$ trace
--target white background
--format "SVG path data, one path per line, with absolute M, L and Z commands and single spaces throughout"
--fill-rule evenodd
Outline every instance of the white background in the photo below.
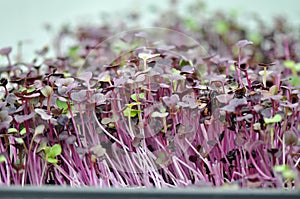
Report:
M 55 27 L 59 27 L 64 24 L 75 24 L 85 22 L 96 22 L 100 21 L 101 13 L 106 12 L 117 16 L 124 12 L 128 12 L 132 9 L 143 11 L 147 11 L 153 5 L 161 9 L 167 8 L 168 4 L 168 0 L 83 0 L 7 0 L 0 0 L 0 48 L 7 46 L 11 46 L 15 47 L 19 40 L 26 41 L 24 48 L 26 55 L 29 55 L 29 51 L 39 48 L 49 43 L 51 37 L 43 28 L 45 23 L 51 24 Z M 289 23 L 300 24 L 300 0 L 250 0 L 246 1 L 242 0 L 211 0 L 205 1 L 208 10 L 236 10 L 241 14 L 246 13 L 255 12 L 260 14 L 264 20 L 271 21 L 274 15 L 280 14 L 287 17 Z M 179 4 L 183 6 L 195 1 L 191 0 L 179 0 Z

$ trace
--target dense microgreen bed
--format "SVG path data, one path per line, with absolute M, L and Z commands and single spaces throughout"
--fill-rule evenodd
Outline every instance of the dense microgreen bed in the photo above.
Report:
M 274 19 L 274 24 L 268 25 L 257 19 L 255 31 L 237 22 L 234 16 L 218 13 L 208 16 L 203 15 L 202 7 L 195 5 L 189 9 L 194 18 L 178 16 L 173 11 L 164 12 L 153 24 L 159 28 L 138 29 L 116 34 L 127 29 L 123 23 L 88 26 L 80 26 L 75 29 L 63 29 L 55 39 L 55 57 L 48 55 L 50 48 L 46 47 L 36 52 L 36 59 L 29 63 L 23 62 L 20 51 L 14 59 L 11 54 L 18 51 L 9 47 L 0 48 L 1 60 L 0 105 L 0 185 L 42 185 L 46 184 L 80 186 L 119 187 L 178 187 L 189 186 L 200 187 L 229 185 L 246 188 L 281 188 L 298 189 L 300 180 L 300 152 L 299 148 L 300 124 L 300 77 L 299 30 L 290 26 L 281 18 Z M 131 15 L 134 24 L 138 19 L 136 15 Z M 64 40 L 71 40 L 72 45 L 65 45 Z

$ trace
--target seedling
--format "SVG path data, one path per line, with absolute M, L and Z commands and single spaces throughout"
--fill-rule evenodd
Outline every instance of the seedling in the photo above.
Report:
M 241 73 L 240 75 L 241 63 L 242 53 L 242 49 L 248 45 L 252 45 L 254 43 L 251 41 L 245 40 L 241 40 L 237 42 L 236 45 L 238 48 L 238 60 L 237 65 L 238 69 L 237 67 L 236 70 L 240 86 L 244 86 L 242 80 Z
M 19 53 L 17 61 L 11 59 L 13 50 L 9 47 L 0 49 L 1 72 L 0 87 L 0 185 L 58 185 L 108 187 L 139 187 L 156 188 L 195 186 L 202 185 L 216 187 L 227 185 L 243 188 L 287 188 L 294 189 L 300 185 L 299 166 L 300 95 L 299 86 L 300 58 L 296 46 L 300 41 L 298 37 L 299 30 L 292 27 L 279 26 L 250 30 L 229 15 L 217 14 L 204 17 L 194 10 L 192 18 L 176 16 L 176 24 L 167 24 L 169 20 L 160 20 L 170 15 L 159 16 L 155 26 L 174 27 L 180 37 L 163 32 L 160 36 L 157 28 L 154 34 L 148 34 L 144 31 L 133 31 L 133 34 L 115 36 L 117 46 L 105 39 L 125 28 L 123 24 L 84 25 L 75 30 L 64 27 L 56 38 L 55 56 L 50 57 L 46 49 L 42 48 L 36 55 L 36 61 L 25 63 Z M 197 48 L 181 37 L 182 33 L 189 35 L 208 51 L 204 57 L 193 49 Z M 73 45 L 68 48 L 62 40 L 72 38 Z M 115 57 L 110 64 L 111 56 Z
M 143 61 L 144 70 L 146 71 L 147 69 L 147 60 L 153 58 L 160 56 L 160 54 L 152 54 L 149 52 L 150 53 L 144 52 L 143 53 L 139 53 L 138 56 L 138 57 L 142 59 Z

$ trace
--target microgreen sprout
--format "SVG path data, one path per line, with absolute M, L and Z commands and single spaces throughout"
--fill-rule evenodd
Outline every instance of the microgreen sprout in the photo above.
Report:
M 149 52 L 150 53 L 144 52 L 141 53 L 140 54 L 139 52 L 138 57 L 142 59 L 143 61 L 144 70 L 147 70 L 147 60 L 153 58 L 160 56 L 160 54 L 152 54 Z
M 173 12 L 163 12 L 153 24 L 165 27 L 130 31 L 126 35 L 123 31 L 126 26 L 122 23 L 95 25 L 80 25 L 75 29 L 64 26 L 55 39 L 55 50 L 48 46 L 37 51 L 34 62 L 25 63 L 19 53 L 16 60 L 12 59 L 10 47 L 0 48 L 0 185 L 56 185 L 108 187 L 140 187 L 155 188 L 200 186 L 204 185 L 213 187 L 232 186 L 243 188 L 285 188 L 294 189 L 300 185 L 299 155 L 300 139 L 300 90 L 300 56 L 297 46 L 300 42 L 299 38 L 290 32 L 300 33 L 298 29 L 282 26 L 253 30 L 239 24 L 233 16 L 220 13 L 203 18 L 201 12 L 192 6 L 193 18 L 181 16 Z M 203 54 L 195 50 L 200 45 L 205 47 L 207 52 Z M 192 44 L 182 37 L 183 33 L 191 36 Z M 68 48 L 63 39 L 72 40 L 73 44 Z M 54 57 L 47 52 L 54 50 Z M 175 15 L 176 23 L 170 17 Z M 115 35 L 119 30 L 124 33 Z

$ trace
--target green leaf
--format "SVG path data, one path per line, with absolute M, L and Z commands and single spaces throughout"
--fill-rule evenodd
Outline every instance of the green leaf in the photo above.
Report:
M 282 116 L 280 114 L 276 114 L 273 118 L 264 118 L 265 123 L 267 124 L 279 122 L 282 120 Z
M 41 93 L 46 97 L 48 97 L 52 95 L 53 94 L 53 90 L 52 87 L 51 87 L 47 85 L 42 89 L 41 88 Z
M 139 96 L 140 99 L 144 99 L 145 98 L 145 94 L 144 93 L 140 93 Z
M 51 147 L 46 146 L 44 147 L 43 148 L 43 149 L 46 155 L 47 154 L 48 154 L 51 148 Z
M 192 30 L 197 30 L 198 26 L 197 21 L 193 18 L 186 18 L 184 21 L 184 25 L 188 28 Z
M 58 99 L 56 99 L 56 104 L 58 108 L 63 110 L 63 112 L 61 113 L 66 114 L 68 110 L 68 106 L 67 102 L 62 101 Z
M 105 125 L 110 123 L 111 122 L 111 118 L 105 117 L 106 118 L 102 118 L 101 123 Z
M 283 172 L 290 169 L 288 165 L 284 164 L 285 165 L 276 165 L 274 168 L 275 171 L 278 172 Z
M 110 129 L 111 127 L 111 129 L 115 128 L 115 127 L 114 123 L 110 123 L 108 125 Z
M 111 82 L 111 79 L 109 74 L 108 74 L 104 76 L 98 81 L 103 82 L 109 82 L 107 83 Z
M 132 94 L 131 96 L 132 100 L 137 101 L 137 95 L 136 94 Z
M 20 135 L 25 135 L 26 133 L 26 128 L 22 128 L 20 132 Z
M 262 70 L 257 73 L 261 76 L 265 76 L 266 75 L 267 76 L 273 73 L 273 71 L 266 71 L 266 74 L 264 70 Z
M 140 110 L 130 109 L 132 108 L 128 107 L 123 111 L 124 116 L 128 117 L 130 114 L 130 117 L 134 117 L 140 112 L 142 112 Z
M 180 75 L 180 72 L 182 72 L 176 69 L 172 68 L 172 74 L 175 75 Z
M 272 95 L 274 95 L 278 94 L 278 87 L 275 85 L 273 85 L 269 90 Z
M 159 56 L 160 56 L 160 54 L 156 54 L 144 53 L 140 53 L 139 52 L 138 57 L 144 60 L 145 62 L 145 60 Z
M 46 127 L 42 124 L 38 126 L 35 128 L 35 135 L 37 135 L 43 133 L 43 132 L 45 128 Z
M 51 163 L 55 164 L 59 161 L 58 160 L 54 158 L 48 157 L 47 160 L 50 164 Z
M 226 34 L 229 30 L 229 24 L 228 22 L 223 20 L 220 20 L 215 23 L 215 28 L 218 34 L 222 35 Z
M 290 168 L 289 165 L 283 164 L 285 165 L 276 165 L 274 168 L 274 169 L 276 172 L 280 172 L 283 176 L 284 178 L 289 179 L 295 179 L 296 177 L 295 171 L 294 173 Z
M 15 128 L 9 128 L 8 131 L 9 134 L 13 133 L 17 133 L 19 131 Z
M 20 135 L 25 135 L 26 133 L 26 128 L 22 128 L 20 132 Z
M 75 47 L 71 47 L 69 51 L 69 55 L 74 59 L 80 58 L 78 57 L 80 56 L 76 53 L 80 50 L 80 46 L 73 46 Z
M 296 178 L 296 174 L 291 170 L 285 170 L 287 171 L 283 171 L 282 174 L 284 178 L 289 179 L 295 179 Z
M 262 40 L 262 36 L 260 34 L 256 33 L 253 32 L 253 33 L 248 34 L 247 37 L 248 35 L 248 40 L 253 41 L 253 42 L 255 45 L 259 45 L 260 44 Z
M 66 78 L 72 77 L 72 74 L 68 72 L 64 72 L 63 74 L 65 79 Z
M 230 65 L 229 70 L 231 71 L 235 71 L 235 66 L 234 65 Z
M 26 88 L 22 86 L 23 87 L 20 87 L 19 91 L 22 92 L 26 90 Z
M 44 109 L 37 108 L 36 107 L 35 112 L 39 114 L 43 120 L 49 120 L 53 117 L 52 116 L 47 114 Z
M 293 69 L 295 65 L 295 62 L 290 60 L 285 61 L 283 62 L 284 66 L 286 66 L 288 68 Z
M 137 95 L 136 94 L 132 94 L 131 96 L 132 100 L 137 101 L 135 102 L 139 101 L 137 99 Z M 140 93 L 139 96 L 140 100 L 141 99 L 145 98 L 145 94 L 144 93 Z
M 59 107 L 57 108 L 64 109 L 66 108 L 67 110 L 68 106 L 67 102 L 62 101 L 58 99 L 56 99 L 56 105 Z
M 49 151 L 48 156 L 48 157 L 53 158 L 61 154 L 62 150 L 61 146 L 58 144 L 56 144 L 52 146 Z
M 2 154 L 0 156 L 0 163 L 2 163 L 6 161 L 6 157 Z
M 131 110 L 128 106 L 123 112 L 124 116 L 128 117 L 130 114 L 130 110 Z
M 161 118 L 166 117 L 170 114 L 167 112 L 163 112 L 163 113 L 155 111 L 155 113 L 154 111 L 151 115 L 151 117 L 160 117 Z
M 43 150 L 45 150 L 47 146 L 47 142 L 42 142 L 39 146 L 36 152 L 38 153 L 42 151 Z
M 298 72 L 300 72 L 300 63 L 297 63 L 295 66 L 295 70 Z
M 14 138 L 17 143 L 19 144 L 23 144 L 24 142 L 25 141 L 21 138 Z
M 189 61 L 182 59 L 181 59 L 179 64 L 181 69 L 182 67 L 187 65 L 191 65 L 190 61 Z M 180 75 L 180 70 L 179 73 Z M 172 72 L 173 72 L 173 71 L 172 70 Z
M 140 102 L 131 102 L 133 103 L 127 104 L 125 105 L 128 106 L 130 108 L 134 107 L 132 106 L 140 105 L 142 103 Z
M 29 87 L 31 88 L 27 88 L 27 93 L 31 93 L 31 92 L 35 91 L 35 88 L 33 87 Z
M 300 76 L 294 75 L 292 77 L 291 75 L 290 83 L 294 86 L 299 86 L 300 84 Z

